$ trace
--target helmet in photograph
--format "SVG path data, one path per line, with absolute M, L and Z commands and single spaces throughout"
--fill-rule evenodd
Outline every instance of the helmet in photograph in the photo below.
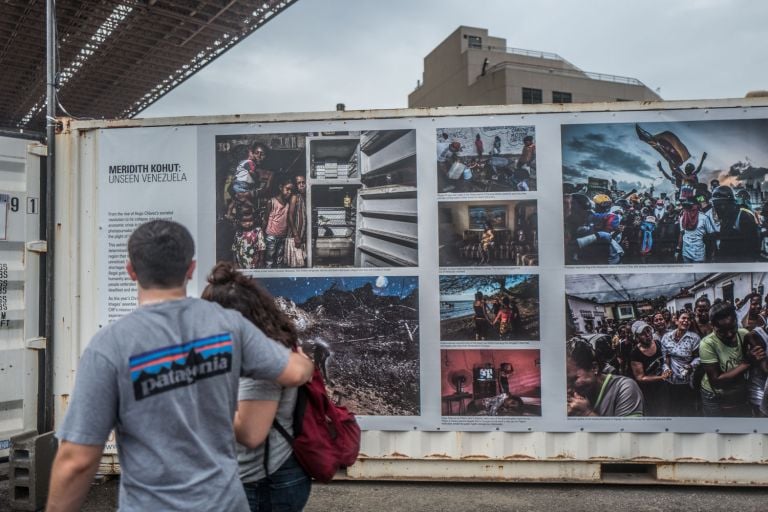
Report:
M 720 204 L 724 204 L 731 203 L 735 202 L 735 195 L 732 188 L 726 185 L 722 185 L 715 188 L 712 192 L 711 202 L 716 205 Z
M 590 198 L 584 194 L 580 193 L 575 193 L 570 196 L 572 206 L 584 211 L 588 211 L 594 209 L 594 204 Z
M 593 203 L 594 201 L 596 211 L 601 212 L 607 212 L 612 205 L 612 200 L 608 195 L 604 194 L 596 194 L 593 198 Z

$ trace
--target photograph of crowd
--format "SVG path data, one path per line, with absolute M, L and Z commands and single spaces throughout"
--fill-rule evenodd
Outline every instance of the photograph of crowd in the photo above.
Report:
M 443 416 L 541 416 L 541 372 L 540 354 L 538 350 L 529 349 L 513 350 L 490 350 L 472 349 L 458 350 L 441 350 L 441 396 Z
M 310 179 L 308 202 L 311 219 L 311 244 L 309 257 L 312 267 L 414 267 L 418 265 L 418 249 L 416 143 L 415 130 L 374 130 L 331 136 L 312 136 L 307 139 L 309 157 Z
M 765 391 L 768 362 L 766 355 L 768 339 L 768 273 L 682 273 L 678 274 L 607 274 L 566 276 L 567 394 L 569 416 L 737 417 L 760 418 L 768 416 L 768 396 Z
M 442 201 L 438 203 L 439 239 L 439 266 L 530 266 L 538 264 L 538 222 L 536 200 L 484 201 Z
M 305 150 L 306 134 L 265 134 L 261 135 L 229 135 L 216 137 L 216 261 L 232 261 L 240 269 L 298 268 L 307 266 L 306 154 Z
M 258 280 L 276 299 L 279 308 L 292 318 L 297 329 L 301 346 L 322 370 L 331 397 L 358 415 L 385 416 L 407 416 L 420 414 L 420 391 L 418 289 L 418 278 L 414 276 L 403 277 L 383 276 L 356 276 L 352 277 L 312 277 L 266 278 Z
M 768 188 L 765 183 L 768 172 L 768 146 L 765 142 L 768 119 L 739 120 L 563 125 L 562 131 L 565 249 L 566 265 L 652 264 L 730 262 L 754 262 L 768 259 Z
M 441 275 L 439 279 L 440 287 L 440 339 L 444 341 L 457 340 L 520 340 L 527 341 L 539 339 L 539 284 L 538 275 L 528 274 L 517 275 Z
M 522 191 L 537 190 L 535 131 L 534 126 L 508 126 L 504 127 L 459 128 L 445 128 L 436 130 L 438 186 L 438 193 L 495 192 L 500 191 Z

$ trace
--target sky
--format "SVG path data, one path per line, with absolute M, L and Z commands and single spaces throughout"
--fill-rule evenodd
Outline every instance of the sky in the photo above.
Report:
M 301 304 L 312 297 L 321 295 L 328 289 L 335 284 L 337 289 L 348 291 L 352 291 L 362 287 L 369 282 L 373 286 L 374 294 L 388 296 L 397 296 L 404 298 L 411 294 L 418 286 L 418 277 L 387 277 L 383 276 L 373 277 L 305 277 L 273 278 L 262 278 L 258 281 L 273 295 L 288 298 L 297 304 Z
M 499 292 L 499 288 L 496 282 L 486 284 L 479 286 L 469 278 L 465 282 L 466 288 L 460 292 L 449 294 L 445 294 L 441 293 L 440 300 L 445 301 L 461 301 L 459 300 L 474 301 L 474 294 L 479 291 L 486 295 L 492 295 Z M 506 276 L 505 283 L 505 288 L 510 289 L 514 288 L 522 283 L 531 279 L 534 279 L 538 276 L 527 274 L 514 275 Z M 451 278 L 451 276 L 440 276 L 441 282 L 448 278 L 453 284 L 456 280 Z
M 620 190 L 628 191 L 634 188 L 643 191 L 653 184 L 655 191 L 671 193 L 675 190 L 673 183 L 667 180 L 657 168 L 657 162 L 661 161 L 666 174 L 671 174 L 669 166 L 660 153 L 639 139 L 634 123 L 563 125 L 563 159 L 564 181 L 574 183 L 586 183 L 586 176 L 617 180 Z M 768 145 L 765 140 L 768 129 L 768 121 L 761 119 L 662 123 L 639 123 L 641 128 L 652 134 L 658 134 L 665 131 L 672 131 L 688 149 L 691 157 L 688 161 L 698 166 L 703 154 L 707 153 L 699 178 L 701 183 L 709 183 L 711 179 L 718 179 L 722 185 L 729 182 L 728 173 L 733 164 L 747 162 L 756 167 L 768 167 Z
M 557 53 L 583 70 L 637 78 L 668 100 L 743 97 L 749 90 L 768 89 L 768 68 L 765 57 L 768 2 L 753 0 L 649 0 L 641 1 L 592 0 L 583 3 L 566 0 L 488 0 L 471 2 L 464 0 L 300 0 L 143 112 L 138 117 L 322 111 L 334 110 L 337 103 L 345 103 L 347 110 L 407 107 L 407 97 L 421 77 L 424 57 L 460 25 L 487 28 L 490 36 L 505 38 L 509 47 Z

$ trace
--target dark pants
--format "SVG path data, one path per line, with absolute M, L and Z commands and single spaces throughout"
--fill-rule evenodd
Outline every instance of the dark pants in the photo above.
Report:
M 674 416 L 687 417 L 698 416 L 697 411 L 698 394 L 695 389 L 691 388 L 689 384 L 672 384 L 666 383 L 668 394 L 670 412 L 674 412 Z
M 702 408 L 704 416 L 711 417 L 752 417 L 751 406 L 747 403 L 745 395 L 744 401 L 732 403 L 727 402 L 717 395 L 702 388 L 701 390 Z
M 266 245 L 266 268 L 283 268 L 284 257 L 285 237 L 281 237 L 270 235 L 266 235 L 265 239 Z
M 298 463 L 292 454 L 287 461 L 276 471 L 268 477 L 255 482 L 243 484 L 251 512 L 301 512 L 308 500 L 311 489 L 311 480 Z

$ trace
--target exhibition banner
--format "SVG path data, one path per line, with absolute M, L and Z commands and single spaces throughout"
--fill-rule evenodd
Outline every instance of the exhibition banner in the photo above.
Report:
M 190 293 L 197 294 L 216 261 L 228 261 L 262 284 L 296 325 L 302 347 L 322 369 L 331 399 L 354 410 L 366 430 L 670 432 L 767 432 L 763 399 L 768 369 L 768 313 L 765 263 L 768 259 L 768 190 L 768 112 L 763 108 L 706 109 L 372 119 L 103 129 L 99 135 L 99 261 L 100 327 L 135 308 L 135 288 L 124 272 L 126 238 L 137 224 L 157 217 L 184 223 L 196 238 L 198 271 Z

